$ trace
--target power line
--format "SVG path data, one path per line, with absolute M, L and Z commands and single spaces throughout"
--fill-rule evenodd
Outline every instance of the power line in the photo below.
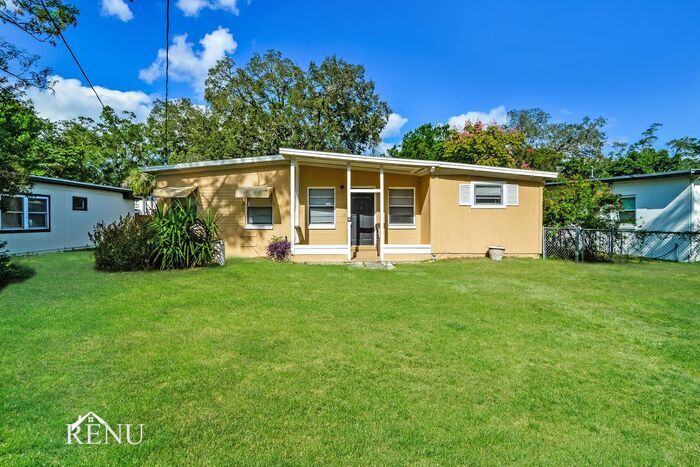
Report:
M 76 55 L 61 32 L 61 30 L 51 14 L 43 0 L 39 0 L 50 21 L 74 60 L 82 74 L 92 90 L 104 110 L 105 106 L 86 73 L 79 61 Z
M 169 114 L 168 109 L 169 87 L 169 41 L 170 19 L 170 0 L 166 0 L 166 32 L 165 65 L 165 119 L 164 123 L 165 129 L 165 150 L 166 160 L 169 156 L 169 152 L 168 141 L 169 140 L 168 127 Z

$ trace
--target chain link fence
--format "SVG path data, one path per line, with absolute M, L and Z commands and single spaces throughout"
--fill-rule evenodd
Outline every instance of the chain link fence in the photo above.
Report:
M 637 258 L 687 262 L 700 261 L 700 232 L 674 232 L 613 229 L 607 230 L 545 227 L 543 238 L 543 257 L 566 259 L 577 261 L 625 261 Z

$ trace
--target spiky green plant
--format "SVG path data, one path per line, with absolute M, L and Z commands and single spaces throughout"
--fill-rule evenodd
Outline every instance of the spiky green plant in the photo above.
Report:
M 170 204 L 165 204 L 157 208 L 149 225 L 153 233 L 153 261 L 162 269 L 174 269 L 204 266 L 212 263 L 215 252 L 213 243 L 218 237 L 217 217 L 210 209 L 198 214 L 196 200 L 189 198 L 181 202 L 174 202 Z

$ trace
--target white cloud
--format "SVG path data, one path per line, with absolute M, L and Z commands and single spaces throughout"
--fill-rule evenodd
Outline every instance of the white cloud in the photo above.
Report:
M 102 14 L 108 16 L 116 16 L 122 21 L 126 22 L 132 19 L 133 15 L 130 9 L 125 0 L 102 0 Z
M 459 130 L 463 129 L 467 121 L 474 123 L 479 121 L 487 125 L 493 123 L 500 125 L 505 125 L 508 121 L 507 111 L 503 105 L 502 105 L 490 110 L 488 113 L 477 111 L 471 111 L 460 115 L 449 117 L 448 124 L 453 128 Z
M 227 28 L 219 27 L 214 31 L 205 35 L 199 42 L 202 48 L 200 52 L 195 51 L 192 43 L 187 41 L 188 35 L 184 34 L 175 36 L 169 52 L 169 61 L 170 79 L 181 82 L 189 82 L 200 95 L 204 93 L 204 84 L 209 70 L 228 53 L 232 53 L 237 49 L 237 44 Z M 139 77 L 150 84 L 165 74 L 165 49 L 160 49 L 154 62 L 148 67 L 140 70 Z
M 237 0 L 178 0 L 176 6 L 183 12 L 185 16 L 197 16 L 202 9 L 222 10 L 227 11 L 235 15 L 239 15 L 239 10 L 237 6 Z
M 102 109 L 97 99 L 89 86 L 83 86 L 78 79 L 69 79 L 58 76 L 53 76 L 49 79 L 54 83 L 53 90 L 41 90 L 34 88 L 27 90 L 27 97 L 33 101 L 36 109 L 40 116 L 53 120 L 71 119 L 80 116 L 90 117 L 94 119 L 98 119 Z M 95 88 L 105 105 L 110 106 L 119 112 L 124 111 L 134 112 L 139 121 L 145 120 L 150 110 L 152 101 L 151 97 L 141 91 L 121 91 L 95 86 Z
M 391 113 L 389 117 L 386 125 L 380 134 L 381 139 L 388 138 L 398 136 L 402 127 L 407 123 L 408 119 L 396 113 Z

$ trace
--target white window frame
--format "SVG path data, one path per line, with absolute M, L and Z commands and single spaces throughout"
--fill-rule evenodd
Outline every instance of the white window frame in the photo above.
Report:
M 412 229 L 416 229 L 416 187 L 408 187 L 392 186 L 387 188 L 387 208 L 388 228 L 398 230 L 403 229 L 408 230 Z M 391 220 L 390 212 L 391 210 L 391 198 L 390 191 L 395 189 L 398 190 L 405 190 L 410 189 L 413 194 L 413 201 L 412 206 L 413 210 L 412 223 L 410 224 L 392 224 L 390 220 Z M 405 206 L 399 206 L 402 207 L 407 207 Z
M 313 230 L 336 230 L 336 205 L 337 207 L 336 191 L 335 187 L 328 187 L 314 186 L 312 187 L 307 187 L 306 212 L 306 221 L 308 229 Z M 311 209 L 310 200 L 310 191 L 313 189 L 329 189 L 333 190 L 333 224 L 312 224 L 310 217 L 310 207 Z
M 506 183 L 502 181 L 471 181 L 471 207 L 479 209 L 497 209 L 506 208 Z M 501 190 L 501 204 L 476 204 L 476 188 L 478 185 L 495 186 L 500 186 Z
M 46 232 L 50 231 L 51 223 L 51 203 L 50 196 L 46 195 L 33 194 L 31 195 L 20 195 L 8 196 L 8 198 L 22 198 L 22 227 L 13 227 L 3 228 L 2 223 L 2 216 L 0 216 L 0 233 L 5 232 L 13 233 L 30 232 Z M 36 199 L 42 199 L 46 200 L 46 227 L 29 227 L 29 198 Z
M 245 230 L 272 230 L 274 227 L 274 206 L 273 201 L 271 197 L 265 198 L 270 200 L 271 213 L 271 217 L 273 222 L 272 224 L 248 224 L 248 199 L 246 196 L 245 201 L 245 213 L 244 211 L 245 219 Z

